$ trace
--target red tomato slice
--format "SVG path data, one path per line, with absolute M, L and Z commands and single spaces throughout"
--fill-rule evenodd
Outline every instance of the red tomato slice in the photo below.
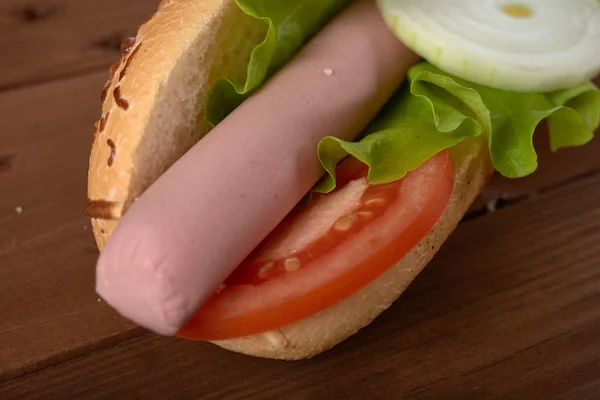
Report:
M 367 182 L 367 168 L 355 159 L 349 159 L 338 166 L 338 188 L 328 195 L 315 195 L 311 202 L 294 210 L 263 243 L 227 280 L 223 289 L 214 295 L 179 333 L 180 337 L 199 340 L 220 340 L 256 334 L 276 329 L 308 317 L 345 299 L 378 277 L 414 248 L 432 229 L 443 213 L 449 201 L 454 183 L 454 172 L 448 152 L 444 151 L 401 180 L 386 185 L 374 185 Z

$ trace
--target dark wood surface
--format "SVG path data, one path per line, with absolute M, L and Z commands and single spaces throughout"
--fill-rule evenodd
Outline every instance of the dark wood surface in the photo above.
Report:
M 0 281 L 0 399 L 72 398 L 277 399 L 466 398 L 600 399 L 600 156 L 600 139 L 585 148 L 558 152 L 541 151 L 539 172 L 519 182 L 496 178 L 473 207 L 473 211 L 399 301 L 373 324 L 333 350 L 311 360 L 291 363 L 256 359 L 226 352 L 211 345 L 157 337 L 120 318 L 94 294 L 94 263 L 97 256 L 88 221 L 80 212 L 85 196 L 86 165 L 95 122 L 100 112 L 99 96 L 110 63 L 117 59 L 116 38 L 128 35 L 154 10 L 156 1 L 39 1 L 5 0 L 0 6 Z M 489 204 L 496 204 L 496 212 L 484 212 Z M 547 141 L 540 137 L 537 142 L 543 150 Z
M 2 53 L 0 60 L 0 88 L 9 88 L 91 71 L 110 64 L 117 60 L 123 39 L 136 33 L 137 27 L 154 11 L 160 0 L 1 0 L 0 5 L 0 49 Z

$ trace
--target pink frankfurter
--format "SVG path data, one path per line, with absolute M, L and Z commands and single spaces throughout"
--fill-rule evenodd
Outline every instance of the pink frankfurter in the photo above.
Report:
M 368 1 L 360 1 L 347 9 L 328 25 L 288 64 L 179 160 L 145 192 L 128 211 L 104 249 L 97 266 L 97 292 L 123 315 L 141 325 L 164 335 L 174 335 L 260 242 L 273 230 L 325 172 L 317 159 L 316 147 L 320 140 L 330 135 L 351 141 L 363 130 L 402 82 L 408 69 L 418 61 L 418 57 L 397 40 L 385 25 L 374 4 Z

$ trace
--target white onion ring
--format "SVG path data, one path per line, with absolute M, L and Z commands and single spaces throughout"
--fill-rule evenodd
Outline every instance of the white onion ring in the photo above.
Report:
M 472 82 L 500 89 L 523 92 L 546 92 L 575 86 L 593 78 L 600 73 L 600 1 L 596 0 L 378 0 L 379 7 L 388 25 L 404 43 L 432 64 L 449 73 Z M 510 15 L 511 11 L 521 12 L 520 16 Z

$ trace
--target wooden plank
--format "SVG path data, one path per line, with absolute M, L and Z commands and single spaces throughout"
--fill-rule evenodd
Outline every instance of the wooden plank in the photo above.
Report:
M 415 281 L 401 299 L 370 326 L 331 351 L 311 360 L 292 363 L 257 359 L 226 352 L 209 345 L 149 335 L 0 385 L 0 399 L 76 398 L 97 399 L 129 398 L 226 399 L 258 399 L 271 398 L 304 399 L 330 398 L 343 399 L 397 399 L 531 398 L 590 399 L 597 397 L 600 386 L 600 276 L 600 201 L 600 174 L 578 181 L 503 210 L 462 224 L 429 266 Z
M 123 39 L 136 33 L 139 25 L 155 10 L 159 0 L 52 0 L 3 0 L 0 5 L 0 89 L 76 74 L 94 69 L 105 68 L 108 72 L 108 66 L 119 59 L 119 46 Z
M 139 335 L 141 331 L 119 317 L 104 304 L 98 303 L 94 291 L 94 265 L 97 254 L 87 222 L 81 211 L 85 195 L 86 168 L 94 121 L 101 113 L 98 96 L 107 74 L 103 71 L 82 76 L 0 93 L 0 248 L 0 381 L 55 364 L 133 336 Z M 537 185 L 554 185 L 552 167 L 560 165 L 561 179 L 576 176 L 600 166 L 600 159 L 594 156 L 591 163 L 574 157 L 568 165 L 547 162 L 549 180 Z M 538 191 L 541 187 L 533 185 L 522 190 Z M 15 211 L 17 207 L 24 207 L 21 215 Z
M 86 196 L 86 169 L 94 127 L 93 122 L 100 109 L 98 94 L 106 78 L 104 71 L 89 76 L 40 86 L 32 89 L 0 93 L 0 160 L 4 160 L 0 172 L 0 324 L 0 377 L 13 375 L 79 354 L 82 349 L 94 347 L 112 337 L 127 336 L 132 326 L 114 315 L 108 308 L 98 302 L 94 290 L 93 266 L 97 253 L 87 218 L 81 213 Z M 22 206 L 21 215 L 15 210 Z

